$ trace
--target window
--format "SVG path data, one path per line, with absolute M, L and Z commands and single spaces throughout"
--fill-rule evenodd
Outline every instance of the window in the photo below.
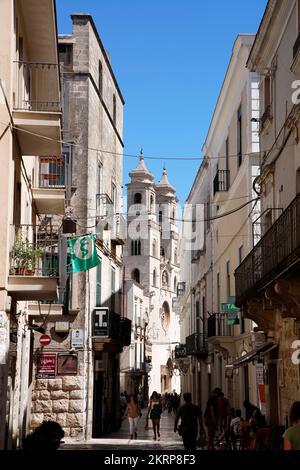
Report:
M 153 212 L 154 198 L 152 194 L 150 197 L 150 211 Z
M 174 223 L 175 221 L 175 209 L 173 209 L 171 215 L 171 222 Z
M 103 62 L 99 61 L 99 67 L 98 71 L 99 75 L 98 80 L 98 87 L 100 95 L 102 98 L 103 90 L 103 70 L 102 63 Z
M 242 244 L 239 248 L 238 255 L 238 260 L 239 266 L 242 262 L 243 258 L 243 246 Z
M 142 195 L 139 193 L 135 193 L 134 196 L 134 204 L 141 204 L 142 200 Z
M 264 81 L 264 110 L 265 112 L 270 114 L 271 96 L 271 77 L 269 76 L 265 76 Z
M 163 257 L 165 257 L 165 250 L 162 246 L 160 249 L 160 255 Z
M 156 284 L 156 269 L 153 270 L 153 275 L 152 284 L 155 288 Z
M 132 240 L 131 243 L 131 255 L 133 256 L 137 256 L 141 255 L 141 240 L 137 239 L 138 240 Z
M 177 280 L 176 275 L 174 278 L 173 290 L 176 294 L 177 286 Z
M 228 170 L 229 170 L 229 137 L 227 137 L 225 144 L 225 169 Z
M 140 283 L 140 271 L 137 269 L 135 269 L 132 273 L 132 279 L 139 283 Z
M 174 253 L 174 264 L 177 264 L 178 259 L 177 258 L 177 249 L 175 246 Z
M 238 111 L 237 112 L 237 149 L 238 167 L 241 165 L 242 161 L 242 108 L 240 104 Z
M 114 210 L 114 213 L 116 213 L 117 197 L 116 186 L 112 181 L 111 186 L 111 198 Z
M 217 273 L 216 283 L 217 285 L 216 284 L 217 292 L 217 312 L 219 312 L 220 308 L 220 273 Z
M 115 126 L 116 124 L 116 97 L 114 93 L 113 95 L 113 122 Z
M 162 212 L 160 209 L 159 214 L 159 223 L 162 223 Z
M 230 261 L 227 261 L 226 264 L 226 286 L 227 296 L 227 300 L 230 296 Z
M 168 275 L 167 271 L 164 270 L 162 274 L 162 286 L 163 288 L 167 288 L 168 286 Z
M 96 302 L 95 306 L 98 307 L 102 306 L 101 305 L 101 260 L 100 262 L 97 266 L 96 271 Z
M 114 313 L 115 307 L 115 268 L 112 267 L 111 270 L 111 309 Z
M 102 163 L 99 162 L 98 164 L 97 171 L 97 190 L 98 194 L 102 194 L 103 192 L 103 168 Z
M 157 244 L 156 239 L 153 239 L 152 246 L 152 255 L 153 257 L 157 257 Z

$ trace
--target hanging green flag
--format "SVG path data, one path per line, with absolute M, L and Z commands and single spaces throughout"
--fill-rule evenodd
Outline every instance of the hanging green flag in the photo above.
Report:
M 78 272 L 88 270 L 98 265 L 101 261 L 98 256 L 95 241 L 95 234 L 75 238 L 68 240 L 70 250 L 72 269 L 73 272 Z

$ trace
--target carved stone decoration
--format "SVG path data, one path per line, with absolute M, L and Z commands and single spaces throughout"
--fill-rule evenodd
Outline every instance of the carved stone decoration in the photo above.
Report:
M 284 279 L 280 279 L 274 283 L 274 291 L 277 296 L 281 299 L 282 303 L 282 317 L 287 318 L 291 317 L 300 320 L 300 280 L 296 279 L 290 279 L 288 280 Z
M 274 331 L 275 320 L 275 316 L 273 314 L 273 309 L 266 308 L 266 304 L 263 300 L 259 299 L 251 299 L 247 301 L 247 307 L 244 311 L 244 316 L 254 321 L 259 327 L 259 328 L 267 333 L 267 336 L 271 336 L 268 333 Z

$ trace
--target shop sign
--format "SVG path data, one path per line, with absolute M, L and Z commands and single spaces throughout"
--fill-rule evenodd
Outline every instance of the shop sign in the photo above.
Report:
M 108 308 L 97 308 L 93 310 L 93 336 L 102 337 L 108 337 L 109 335 L 109 313 Z
M 75 375 L 77 374 L 78 366 L 78 358 L 77 354 L 63 353 L 58 353 L 57 358 L 57 374 L 60 375 Z
M 36 357 L 36 378 L 43 379 L 50 378 L 54 378 L 56 375 L 56 353 L 45 353 L 43 354 L 38 354 Z

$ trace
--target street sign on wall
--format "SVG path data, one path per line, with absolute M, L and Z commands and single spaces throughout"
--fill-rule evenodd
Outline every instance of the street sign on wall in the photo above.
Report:
M 39 341 L 42 346 L 46 346 L 50 344 L 51 340 L 51 337 L 50 336 L 46 334 L 42 334 L 39 340 Z
M 44 379 L 48 378 L 52 378 L 56 376 L 56 353 L 44 353 L 42 354 L 38 354 L 36 357 L 36 378 Z
M 93 311 L 93 336 L 108 337 L 109 335 L 109 312 L 108 308 L 102 307 L 98 307 L 100 308 L 95 308 Z
M 81 348 L 84 346 L 83 333 L 83 329 L 73 329 L 71 333 L 71 348 Z

